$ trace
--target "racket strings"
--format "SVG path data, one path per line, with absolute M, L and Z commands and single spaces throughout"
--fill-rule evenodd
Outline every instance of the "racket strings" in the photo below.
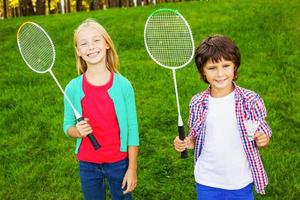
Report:
M 54 63 L 55 57 L 55 52 L 54 47 L 51 41 L 44 31 L 40 28 L 33 24 L 29 23 L 27 24 L 26 24 L 19 30 L 18 35 L 18 42 L 20 50 L 20 51 L 25 61 L 29 67 L 38 72 L 45 72 L 49 69 L 51 68 Z
M 169 12 L 162 12 L 158 14 L 153 16 L 152 16 L 147 25 L 146 36 L 146 40 L 149 50 L 154 58 L 159 62 L 167 66 L 175 67 L 184 65 L 190 59 L 193 54 L 193 43 L 190 31 L 187 25 L 181 17 L 173 13 Z

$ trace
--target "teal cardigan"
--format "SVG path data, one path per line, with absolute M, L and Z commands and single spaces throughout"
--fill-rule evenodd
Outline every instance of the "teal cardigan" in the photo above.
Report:
M 114 104 L 120 130 L 120 152 L 127 152 L 127 146 L 139 146 L 139 138 L 137 118 L 136 107 L 135 102 L 134 91 L 132 86 L 130 82 L 124 77 L 118 73 L 114 73 L 114 77 L 112 87 L 107 91 L 112 100 Z M 84 96 L 82 85 L 83 75 L 80 75 L 69 82 L 65 89 L 65 92 L 69 98 L 73 105 L 76 110 L 82 115 L 82 111 L 81 102 Z M 64 102 L 64 122 L 63 126 L 65 134 L 68 136 L 67 130 L 71 127 L 76 125 L 76 118 L 74 113 L 71 107 L 65 97 Z M 75 154 L 77 154 L 82 140 L 82 138 L 77 138 L 76 145 Z

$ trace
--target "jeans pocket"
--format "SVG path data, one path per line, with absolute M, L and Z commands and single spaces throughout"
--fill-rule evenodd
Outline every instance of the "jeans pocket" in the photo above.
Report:
M 97 165 L 93 163 L 84 162 L 80 161 L 79 164 L 79 172 L 80 176 L 85 175 L 91 174 L 95 174 L 97 171 Z
M 104 165 L 104 169 L 106 176 L 109 181 L 118 182 L 122 182 L 124 176 L 128 168 L 128 159 L 125 159 L 114 163 L 106 164 Z

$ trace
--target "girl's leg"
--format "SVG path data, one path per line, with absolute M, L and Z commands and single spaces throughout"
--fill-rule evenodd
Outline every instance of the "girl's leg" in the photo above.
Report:
M 104 168 L 104 174 L 107 179 L 109 186 L 110 191 L 112 199 L 113 200 L 131 200 L 132 198 L 130 193 L 125 195 L 123 193 L 122 184 L 123 178 L 127 170 L 128 166 L 128 159 L 126 159 L 113 163 L 109 163 L 103 164 Z
M 103 180 L 104 177 L 103 174 L 102 164 L 97 164 L 79 161 L 79 174 L 80 175 L 82 191 L 84 195 L 84 199 L 87 200 L 105 200 L 105 188 Z
M 221 189 L 207 186 L 196 183 L 197 200 L 221 200 L 225 198 L 222 195 L 222 191 Z

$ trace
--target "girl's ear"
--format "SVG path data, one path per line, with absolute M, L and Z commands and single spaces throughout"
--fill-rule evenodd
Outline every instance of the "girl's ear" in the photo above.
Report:
M 77 56 L 79 56 L 80 58 L 81 54 L 79 50 L 77 50 L 79 49 L 75 47 L 76 52 Z

